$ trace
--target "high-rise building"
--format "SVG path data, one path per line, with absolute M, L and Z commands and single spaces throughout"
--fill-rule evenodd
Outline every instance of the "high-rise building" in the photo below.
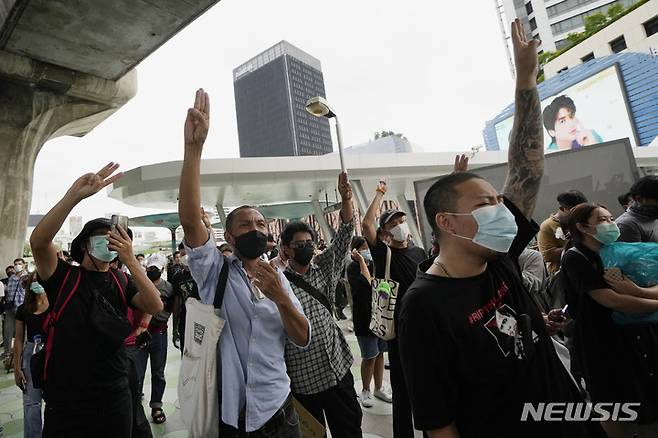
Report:
M 306 112 L 305 105 L 308 99 L 315 96 L 326 97 L 320 61 L 285 41 L 282 41 L 233 70 L 234 88 L 240 150 L 240 157 L 294 156 L 301 155 L 321 155 L 329 153 L 333 150 L 329 123 L 327 119 L 313 116 Z
M 620 5 L 627 7 L 640 0 L 494 0 L 506 46 L 508 59 L 513 72 L 512 44 L 509 23 L 518 17 L 524 25 L 529 38 L 541 39 L 541 44 L 538 50 L 543 52 L 560 50 L 569 43 L 567 36 L 571 33 L 578 33 L 583 31 L 585 27 L 585 18 L 597 13 L 606 14 L 609 8 L 614 5 Z

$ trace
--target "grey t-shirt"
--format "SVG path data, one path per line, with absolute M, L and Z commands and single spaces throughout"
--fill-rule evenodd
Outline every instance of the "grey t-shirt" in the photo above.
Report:
M 619 241 L 624 242 L 651 242 L 658 243 L 658 219 L 641 214 L 631 209 L 620 216 L 615 221 L 619 228 L 621 233 Z
M 160 296 L 164 306 L 163 310 L 157 314 L 152 317 L 151 324 L 155 326 L 161 326 L 166 324 L 171 314 L 173 303 L 173 298 L 174 292 L 173 287 L 167 280 L 160 279 L 156 287 L 160 293 Z

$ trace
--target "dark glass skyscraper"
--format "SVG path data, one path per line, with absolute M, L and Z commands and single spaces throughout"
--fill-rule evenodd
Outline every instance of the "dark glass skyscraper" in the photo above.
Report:
M 320 61 L 285 41 L 282 41 L 233 70 L 238 131 L 241 157 L 320 155 L 329 153 L 333 151 L 329 123 L 327 119 L 312 116 L 305 111 L 305 104 L 308 99 L 315 96 L 325 96 L 324 84 Z

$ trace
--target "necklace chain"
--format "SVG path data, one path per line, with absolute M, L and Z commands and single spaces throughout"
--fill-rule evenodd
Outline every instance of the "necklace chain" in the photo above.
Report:
M 453 277 L 447 270 L 443 264 L 437 260 L 436 260 L 432 263 L 440 267 L 449 278 L 453 278 Z

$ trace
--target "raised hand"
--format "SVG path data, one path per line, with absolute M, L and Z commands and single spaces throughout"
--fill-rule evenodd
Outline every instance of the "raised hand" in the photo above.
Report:
M 105 187 L 119 179 L 123 174 L 122 172 L 112 175 L 119 167 L 118 163 L 110 162 L 96 173 L 87 173 L 76 180 L 70 188 L 67 193 L 68 196 L 72 196 L 76 201 L 80 201 L 95 194 Z
M 515 66 L 516 64 L 516 73 L 518 81 L 530 81 L 536 83 L 536 79 L 538 72 L 538 60 L 537 49 L 541 42 L 535 39 L 528 40 L 525 33 L 524 28 L 519 19 L 515 19 L 511 25 L 511 34 L 513 43 Z
M 201 150 L 208 134 L 209 126 L 209 120 L 210 108 L 209 95 L 203 89 L 199 89 L 196 93 L 194 107 L 188 109 L 187 115 L 184 128 L 184 139 L 186 147 L 190 147 L 196 150 Z
M 356 248 L 352 250 L 351 255 L 352 259 L 360 263 L 363 262 L 365 263 L 365 260 L 360 252 L 359 252 Z
M 385 194 L 387 190 L 387 185 L 386 181 L 382 180 L 380 180 L 375 190 L 380 193 L 383 194 Z
M 275 303 L 280 304 L 289 299 L 289 297 L 286 291 L 283 287 L 278 272 L 269 263 L 259 260 L 251 272 L 254 283 L 261 291 L 264 295 Z
M 117 252 L 122 263 L 127 265 L 136 260 L 133 253 L 132 242 L 126 231 L 119 225 L 117 225 L 116 230 L 110 233 L 108 237 L 108 249 Z
M 456 155 L 454 163 L 453 173 L 457 173 L 464 172 L 468 171 L 469 158 L 466 154 L 462 154 L 460 155 Z
M 351 184 L 349 183 L 348 176 L 346 172 L 342 172 L 339 174 L 338 185 L 338 190 L 341 196 L 342 201 L 347 201 L 351 200 L 353 195 L 352 190 Z

